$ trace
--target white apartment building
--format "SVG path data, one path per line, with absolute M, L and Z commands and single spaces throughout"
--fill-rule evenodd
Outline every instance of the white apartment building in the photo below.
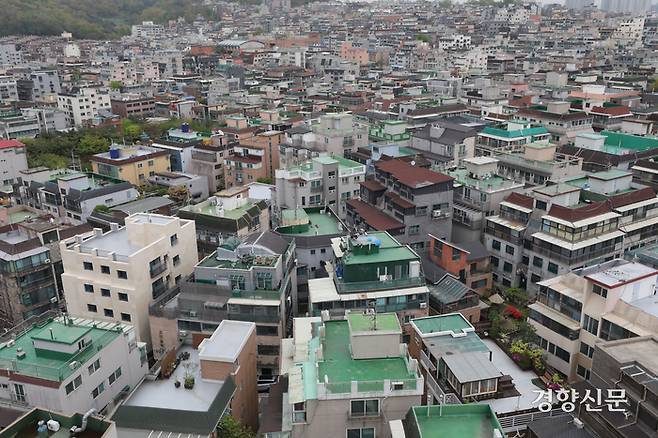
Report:
M 280 209 L 291 209 L 328 206 L 343 219 L 346 217 L 346 201 L 352 198 L 358 198 L 360 193 L 360 183 L 365 180 L 366 166 L 359 163 L 336 155 L 321 154 L 317 157 L 286 169 L 279 169 L 275 170 L 276 188 L 276 206 Z M 286 154 L 290 155 L 291 150 L 287 150 Z
M 42 71 L 35 71 L 30 74 L 30 78 L 33 84 L 32 87 L 32 100 L 38 102 L 53 99 L 54 101 L 54 96 L 61 92 L 61 87 L 58 74 L 56 70 L 44 70 Z
M 70 314 L 116 322 L 129 322 L 136 327 L 137 337 L 140 341 L 150 343 L 150 330 L 148 318 L 148 306 L 152 301 L 193 271 L 194 266 L 198 261 L 195 226 L 193 221 L 161 215 L 138 213 L 125 218 L 125 227 L 112 226 L 111 230 L 105 233 L 98 229 L 84 235 L 79 235 L 60 243 L 63 267 L 62 282 L 66 298 L 69 302 L 68 309 Z
M 0 65 L 17 65 L 23 63 L 22 53 L 18 47 L 14 44 L 10 43 L 0 44 Z
M 29 320 L 3 335 L 0 350 L 0 399 L 6 403 L 25 404 L 70 415 L 94 409 L 101 414 L 113 408 L 116 399 L 140 383 L 148 371 L 145 343 L 137 342 L 134 329 L 131 325 L 123 323 L 109 323 L 88 319 L 62 316 L 55 313 L 45 313 L 39 318 Z
M 529 322 L 535 327 L 540 346 L 547 351 L 548 364 L 568 376 L 569 382 L 590 376 L 595 343 L 639 336 L 654 335 L 658 326 L 658 307 L 655 302 L 655 290 L 658 271 L 639 263 L 617 259 L 608 262 L 548 279 L 539 283 L 539 291 L 536 302 L 530 305 Z
M 354 121 L 353 115 L 349 113 L 335 113 L 331 114 L 325 114 L 320 117 L 320 123 L 312 126 L 315 137 L 316 149 L 335 154 L 340 156 L 344 156 L 346 151 L 349 153 L 354 152 L 361 147 L 366 147 L 368 143 L 368 133 L 366 127 Z
M 133 25 L 131 31 L 131 36 L 135 38 L 155 38 L 160 37 L 164 35 L 164 26 L 162 25 L 156 24 L 152 21 L 143 21 L 141 24 Z
M 0 104 L 8 103 L 18 101 L 17 80 L 12 76 L 0 76 Z
M 111 111 L 111 105 L 109 93 L 104 92 L 97 88 L 81 88 L 76 93 L 58 94 L 58 107 L 66 112 L 66 121 L 68 125 L 76 127 L 91 124 L 95 116 L 102 110 Z
M 0 184 L 6 185 L 11 184 L 17 181 L 16 177 L 20 176 L 20 172 L 28 168 L 25 145 L 19 141 L 11 139 L 12 140 L 4 140 L 0 139 Z

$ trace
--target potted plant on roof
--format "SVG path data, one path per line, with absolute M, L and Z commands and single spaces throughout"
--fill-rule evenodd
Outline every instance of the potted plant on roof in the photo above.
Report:
M 185 389 L 193 389 L 195 383 L 195 379 L 194 375 L 197 368 L 199 365 L 188 361 L 186 361 L 183 365 L 185 369 L 184 386 Z

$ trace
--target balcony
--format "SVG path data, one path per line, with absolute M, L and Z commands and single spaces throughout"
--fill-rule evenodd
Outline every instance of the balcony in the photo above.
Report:
M 150 267 L 150 274 L 151 278 L 154 278 L 166 271 L 167 267 L 164 263 L 161 262 L 157 264 Z
M 347 394 L 352 397 L 365 396 L 370 397 L 381 396 L 385 397 L 392 396 L 403 396 L 418 395 L 423 393 L 423 377 L 414 379 L 394 380 L 355 381 L 320 383 L 318 385 L 318 399 L 322 400 L 333 399 L 344 399 Z
M 162 282 L 158 282 L 160 283 L 154 284 L 152 286 L 152 294 L 154 300 L 156 298 L 166 291 L 167 287 L 166 283 Z
M 421 350 L 420 353 L 420 364 L 430 373 L 435 373 L 436 371 L 436 366 L 432 363 L 430 359 L 425 352 Z
M 432 373 L 427 373 L 426 377 L 426 381 L 428 390 L 440 404 L 462 404 L 460 399 L 456 394 L 444 391 L 440 385 L 435 379 Z
M 236 290 L 238 289 L 232 291 L 232 296 L 236 298 L 250 299 L 259 300 L 273 300 L 280 301 L 281 297 L 282 290 Z
M 280 319 L 280 314 L 259 314 L 251 313 L 233 312 L 229 312 L 228 317 L 230 320 L 266 323 L 279 323 Z
M 424 277 L 411 277 L 392 280 L 376 281 L 350 282 L 345 282 L 335 277 L 334 282 L 338 293 L 352 293 L 373 291 L 395 289 L 415 287 L 426 285 Z

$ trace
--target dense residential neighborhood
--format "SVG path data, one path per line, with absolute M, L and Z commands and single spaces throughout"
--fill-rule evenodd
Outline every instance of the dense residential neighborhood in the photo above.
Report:
M 658 435 L 658 8 L 652 0 L 484 1 L 373 1 L 209 0 L 110 2 L 47 2 L 11 1 L 0 24 L 0 438 L 50 437 L 155 438 L 192 437 L 215 438 L 650 438 Z

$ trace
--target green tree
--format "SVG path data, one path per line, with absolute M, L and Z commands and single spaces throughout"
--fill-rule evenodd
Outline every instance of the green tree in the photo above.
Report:
M 142 132 L 142 128 L 139 123 L 137 123 L 128 119 L 124 119 L 122 122 L 122 128 L 124 137 L 126 137 L 126 140 L 134 141 L 137 140 Z
M 75 149 L 76 153 L 84 157 L 100 153 L 105 152 L 109 149 L 110 144 L 110 140 L 93 134 L 86 134 L 81 137 Z
M 523 306 L 529 301 L 529 297 L 527 291 L 522 289 L 512 287 L 514 288 L 507 288 L 503 293 L 507 301 L 508 301 L 516 305 Z
M 257 179 L 257 182 L 265 184 L 273 184 L 273 182 L 272 178 L 266 177 L 262 177 Z
M 119 90 L 123 87 L 123 83 L 120 81 L 111 81 L 110 84 L 110 88 L 114 90 Z
M 239 423 L 235 418 L 230 415 L 225 415 L 220 421 L 218 428 L 218 438 L 255 438 L 256 434 L 252 432 L 246 427 Z

